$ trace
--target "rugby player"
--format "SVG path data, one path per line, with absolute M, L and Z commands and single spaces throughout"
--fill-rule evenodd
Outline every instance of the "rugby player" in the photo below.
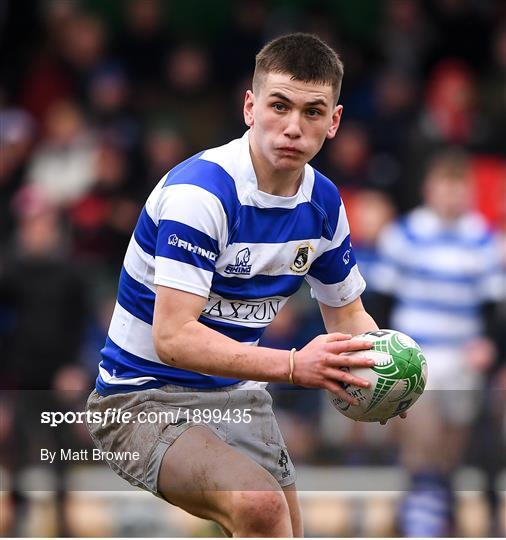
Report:
M 252 87 L 244 96 L 244 120 L 249 129 L 242 137 L 220 147 L 206 150 L 179 164 L 160 180 L 145 204 L 128 247 L 119 282 L 118 297 L 99 369 L 99 376 L 87 406 L 93 413 L 112 408 L 132 411 L 134 420 L 140 412 L 172 412 L 171 421 L 145 423 L 88 424 L 97 447 L 104 451 L 139 451 L 140 460 L 109 460 L 110 467 L 128 481 L 197 516 L 215 521 L 231 536 L 302 537 L 303 531 L 292 463 L 272 411 L 272 402 L 265 383 L 287 381 L 303 386 L 327 389 L 354 403 L 339 383 L 352 383 L 365 388 L 369 383 L 351 375 L 345 367 L 373 365 L 366 352 L 373 345 L 365 340 L 349 340 L 353 335 L 377 329 L 375 322 L 363 308 L 360 297 L 366 285 L 356 265 L 344 206 L 335 184 L 308 164 L 326 141 L 336 135 L 344 108 L 338 102 L 344 67 L 335 51 L 315 36 L 297 33 L 277 38 L 266 45 L 257 55 Z M 265 329 L 290 296 L 298 290 L 305 278 L 319 303 L 327 331 L 298 351 L 278 350 L 255 346 Z M 348 358 L 343 352 L 365 350 L 361 358 Z

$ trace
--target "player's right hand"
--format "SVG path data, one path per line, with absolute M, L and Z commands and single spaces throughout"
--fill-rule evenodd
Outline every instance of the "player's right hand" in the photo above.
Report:
M 332 333 L 318 336 L 299 351 L 295 353 L 293 376 L 294 383 L 301 386 L 313 388 L 322 388 L 330 391 L 353 405 L 358 405 L 358 401 L 345 391 L 342 384 L 367 388 L 370 383 L 366 380 L 355 376 L 348 372 L 351 367 L 372 367 L 375 363 L 373 359 L 367 357 L 367 350 L 372 348 L 373 344 L 370 340 L 353 339 L 351 334 Z M 364 350 L 364 357 L 349 356 L 344 353 Z

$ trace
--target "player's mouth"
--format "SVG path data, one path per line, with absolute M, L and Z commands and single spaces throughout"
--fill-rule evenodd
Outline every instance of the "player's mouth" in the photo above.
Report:
M 278 147 L 277 150 L 278 151 L 282 153 L 295 156 L 302 155 L 303 153 L 302 151 L 297 148 L 289 146 L 284 146 L 282 147 Z

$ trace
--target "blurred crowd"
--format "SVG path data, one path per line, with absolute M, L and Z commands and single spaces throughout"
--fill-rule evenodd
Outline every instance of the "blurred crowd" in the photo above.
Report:
M 0 324 L 1 388 L 6 389 L 87 391 L 92 388 L 115 299 L 116 283 L 130 236 L 148 193 L 170 168 L 192 154 L 240 136 L 246 129 L 242 119 L 242 99 L 250 84 L 255 55 L 267 40 L 290 31 L 314 32 L 339 51 L 346 69 L 340 102 L 344 105 L 343 123 L 335 139 L 327 142 L 313 164 L 339 186 L 347 208 L 360 270 L 370 282 L 379 237 L 386 226 L 421 203 L 427 162 L 447 146 L 467 154 L 474 191 L 474 205 L 501 240 L 502 265 L 506 263 L 506 4 L 498 0 L 399 0 L 347 2 L 343 0 L 214 0 L 123 0 L 13 0 L 2 3 L 0 14 Z M 325 459 L 325 448 L 340 445 L 344 461 L 358 463 L 371 442 L 358 428 L 347 427 L 346 438 L 322 437 L 320 429 L 325 423 L 321 394 L 309 391 L 296 399 L 281 386 L 278 401 L 291 451 L 299 460 Z M 288 304 L 265 337 L 266 344 L 288 348 L 302 345 L 323 329 L 316 306 L 305 295 Z M 488 385 L 498 390 L 499 412 L 485 409 L 480 414 L 502 417 L 506 401 L 505 290 L 492 315 L 493 359 L 488 366 Z M 371 288 L 363 296 L 367 306 L 388 326 Z M 394 459 L 382 435 L 379 460 L 387 463 Z M 9 403 L 0 400 L 3 416 L 9 418 Z M 0 435 L 8 438 L 5 420 Z

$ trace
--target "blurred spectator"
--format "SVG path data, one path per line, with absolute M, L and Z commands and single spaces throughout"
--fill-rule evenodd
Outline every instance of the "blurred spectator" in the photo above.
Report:
M 162 124 L 149 129 L 145 139 L 145 145 L 146 171 L 144 176 L 150 184 L 145 187 L 149 193 L 156 182 L 168 171 L 178 163 L 184 160 L 189 155 L 188 151 L 187 144 L 183 136 L 175 129 L 167 125 Z
M 0 106 L 5 106 L 6 103 L 19 105 L 20 88 L 23 76 L 22 70 L 31 62 L 35 50 L 40 47 L 44 39 L 38 9 L 33 9 L 33 2 L 29 0 L 19 0 L 15 2 L 1 2 L 0 7 L 0 71 L 2 78 L 0 93 Z
M 475 2 L 471 0 L 428 0 L 426 9 L 430 16 L 435 35 L 435 39 L 428 58 L 429 67 L 446 57 L 457 57 L 477 71 L 485 68 L 483 60 L 488 55 L 489 47 L 489 40 L 494 13 L 493 14 L 494 3 L 486 2 Z
M 170 34 L 162 25 L 162 3 L 158 0 L 130 0 L 126 4 L 124 28 L 118 37 L 116 48 L 119 55 L 127 69 L 129 78 L 135 82 L 134 91 L 134 99 L 139 106 L 149 105 L 149 100 L 159 93 L 160 83 L 163 77 L 163 53 L 173 46 Z
M 479 410 L 480 403 L 477 392 L 483 388 L 485 374 L 495 359 L 495 347 L 489 336 L 490 328 L 491 306 L 500 299 L 502 278 L 499 265 L 499 246 L 483 218 L 472 210 L 472 194 L 469 162 L 464 155 L 451 151 L 439 155 L 430 162 L 424 186 L 424 204 L 385 230 L 380 239 L 379 247 L 381 260 L 372 275 L 374 288 L 395 300 L 390 326 L 413 337 L 421 346 L 427 359 L 429 375 L 426 391 L 402 425 L 402 462 L 412 474 L 412 490 L 407 494 L 399 516 L 402 536 L 447 536 L 453 532 L 453 501 L 449 476 L 461 462 L 468 439 L 470 427 Z
M 66 67 L 70 72 L 74 86 L 74 93 L 84 102 L 89 79 L 94 70 L 107 61 L 107 33 L 103 22 L 99 18 L 89 14 L 77 13 L 68 21 L 63 29 L 61 54 L 66 62 Z
M 90 96 L 91 110 L 101 115 L 108 116 L 122 110 L 125 106 L 128 97 L 128 84 L 124 73 L 119 65 L 110 64 L 102 66 L 94 72 L 93 76 L 90 82 Z
M 373 111 L 370 119 L 367 123 L 370 135 L 370 143 L 374 153 L 371 159 L 370 185 L 378 189 L 388 192 L 399 209 L 406 209 L 406 205 L 401 188 L 403 184 L 402 176 L 403 168 L 406 164 L 406 153 L 409 148 L 409 135 L 418 113 L 418 96 L 419 90 L 414 79 L 398 69 L 381 71 L 375 81 Z
M 379 50 L 357 48 L 345 41 L 341 47 L 346 76 L 343 80 L 343 85 L 339 102 L 343 105 L 345 117 L 347 121 L 342 123 L 342 128 L 351 122 L 358 122 L 366 126 L 374 113 L 375 102 L 374 91 L 374 87 L 375 73 L 382 69 L 380 61 L 378 56 Z
M 45 118 L 44 131 L 45 136 L 35 150 L 29 165 L 27 175 L 29 182 L 44 194 L 48 201 L 54 204 L 67 204 L 76 200 L 91 188 L 94 178 L 96 154 L 96 142 L 88 127 L 82 112 L 74 102 L 57 102 L 50 107 Z
M 90 118 L 94 127 L 103 137 L 108 139 L 111 143 L 131 152 L 135 152 L 138 148 L 140 136 L 139 120 L 136 116 L 131 105 L 131 95 L 132 87 L 127 79 L 123 68 L 119 64 L 111 63 L 102 65 L 93 72 L 89 85 L 87 98 Z
M 75 100 L 81 104 L 85 104 L 88 84 L 93 71 L 106 61 L 106 32 L 102 21 L 95 17 L 77 11 L 77 2 L 49 2 L 44 8 L 46 40 L 45 44 L 35 56 L 24 78 L 22 89 L 22 103 L 38 119 L 42 120 L 57 102 Z
M 227 140 L 239 137 L 245 132 L 246 128 L 244 121 L 243 111 L 244 97 L 247 90 L 251 89 L 252 81 L 251 75 L 240 80 L 232 90 L 228 99 L 231 104 L 229 113 L 223 123 L 222 130 L 223 128 L 222 140 Z
M 87 314 L 86 290 L 80 275 L 65 257 L 65 241 L 58 213 L 35 189 L 25 187 L 17 193 L 13 203 L 17 219 L 16 242 L 11 252 L 6 255 L 0 270 L 0 311 L 8 314 L 9 326 L 2 328 L 3 338 L 0 342 L 0 351 L 3 361 L 1 371 L 1 388 L 12 392 L 5 392 L 7 407 L 15 405 L 12 422 L 4 436 L 2 457 L 2 466 L 7 467 L 11 479 L 12 509 L 16 517 L 10 534 L 19 534 L 23 516 L 29 505 L 21 484 L 24 468 L 30 463 L 40 463 L 40 448 L 49 448 L 57 451 L 70 446 L 79 447 L 72 435 L 72 427 L 50 431 L 40 425 L 40 411 L 67 409 L 90 384 L 89 376 L 78 363 L 84 324 Z M 63 459 L 55 464 L 57 528 L 56 534 L 68 536 L 65 506 L 65 471 L 68 466 Z
M 263 32 L 268 10 L 264 0 L 248 0 L 232 3 L 233 17 L 233 23 L 229 31 L 225 32 L 221 35 L 215 48 L 215 67 L 219 84 L 225 89 L 234 85 L 243 78 L 251 75 L 254 69 L 254 58 L 263 45 Z
M 181 45 L 169 53 L 165 66 L 165 82 L 167 86 L 167 95 L 163 103 L 163 108 L 169 116 L 175 119 L 176 124 L 184 127 L 184 134 L 190 144 L 190 152 L 194 153 L 207 146 L 220 144 L 219 137 L 223 123 L 222 119 L 225 113 L 225 103 L 221 94 L 212 84 L 212 68 L 208 53 L 203 47 L 186 43 Z
M 2 387 L 7 388 L 38 389 L 51 389 L 61 370 L 77 361 L 87 309 L 86 304 L 86 292 L 81 277 L 65 257 L 65 243 L 58 213 L 36 190 L 25 188 L 17 194 L 14 202 L 17 218 L 16 242 L 11 253 L 5 255 L 0 276 L 0 304 L 4 310 L 10 312 L 11 325 L 7 332 L 2 353 L 5 362 L 2 369 Z
M 89 190 L 68 206 L 68 215 L 72 229 L 72 253 L 80 263 L 94 263 L 105 264 L 112 271 L 120 266 L 132 231 L 134 227 L 141 207 L 136 201 L 134 187 L 132 187 L 127 158 L 125 151 L 103 141 L 96 149 L 96 157 L 93 182 Z
M 321 166 L 326 175 L 337 184 L 345 200 L 348 194 L 352 194 L 358 190 L 365 189 L 376 189 L 387 192 L 394 192 L 399 173 L 394 159 L 386 155 L 382 157 L 380 155 L 374 156 L 368 132 L 363 124 L 349 122 L 340 127 L 339 136 L 329 142 L 325 148 Z
M 384 25 L 379 34 L 379 46 L 383 51 L 386 67 L 394 70 L 416 80 L 421 76 L 420 72 L 425 56 L 435 39 L 434 32 L 429 24 L 418 0 L 388 0 L 386 4 Z
M 362 125 L 355 123 L 348 123 L 342 126 L 338 137 L 329 142 L 326 149 L 326 156 L 331 167 L 328 175 L 341 187 L 349 187 L 357 189 L 367 186 L 369 178 L 369 170 L 370 146 L 367 132 Z
M 304 17 L 306 13 L 298 2 L 282 2 L 275 5 L 271 6 L 266 15 L 266 19 L 263 30 L 264 31 L 263 38 L 264 43 L 281 35 L 299 31 L 303 31 Z
M 470 68 L 460 60 L 452 59 L 445 59 L 434 68 L 427 82 L 424 102 L 415 131 L 412 132 L 407 153 L 407 167 L 412 175 L 409 182 L 404 182 L 402 198 L 407 208 L 419 203 L 416 199 L 422 180 L 421 173 L 425 162 L 443 145 L 459 145 L 470 151 L 486 150 L 491 133 L 490 126 L 478 105 L 476 79 Z
M 406 149 L 406 138 L 416 117 L 417 105 L 417 95 L 418 89 L 413 78 L 406 76 L 401 70 L 385 70 L 380 73 L 375 82 L 374 114 L 369 124 L 370 128 L 372 145 L 375 151 L 386 152 L 398 159 L 402 158 Z
M 342 33 L 340 32 L 336 32 L 336 26 L 334 18 L 329 18 L 325 5 L 320 2 L 313 2 L 305 7 L 305 13 L 299 13 L 299 18 L 303 20 L 300 30 L 308 33 L 312 33 L 317 35 L 329 45 L 336 50 L 343 50 L 343 44 L 341 43 Z
M 0 113 L 0 147 L 1 151 L 0 166 L 0 245 L 5 246 L 14 228 L 14 220 L 11 210 L 10 201 L 23 182 L 26 171 L 26 164 L 31 152 L 35 134 L 35 124 L 31 116 L 25 111 L 21 109 L 7 109 Z
M 506 146 L 504 142 L 506 139 L 506 23 L 502 23 L 498 27 L 493 37 L 492 52 L 492 62 L 488 63 L 488 71 L 483 82 L 482 91 L 482 99 L 480 104 L 492 124 L 493 133 L 489 145 L 489 149 L 497 154 L 506 155 Z
M 33 54 L 23 66 L 20 75 L 21 82 L 19 92 L 22 104 L 37 120 L 42 121 L 50 107 L 56 102 L 70 99 L 75 91 L 75 83 L 68 69 L 62 53 L 65 49 L 64 41 L 66 29 L 76 12 L 77 3 L 71 2 L 51 1 L 43 4 L 37 13 L 40 19 L 44 39 L 34 49 Z
M 449 144 L 470 144 L 478 137 L 483 134 L 477 131 L 478 125 L 475 81 L 472 73 L 466 65 L 459 61 L 449 59 L 439 63 L 431 74 L 427 87 L 426 107 L 422 120 L 421 127 L 425 136 L 431 140 L 443 142 Z

